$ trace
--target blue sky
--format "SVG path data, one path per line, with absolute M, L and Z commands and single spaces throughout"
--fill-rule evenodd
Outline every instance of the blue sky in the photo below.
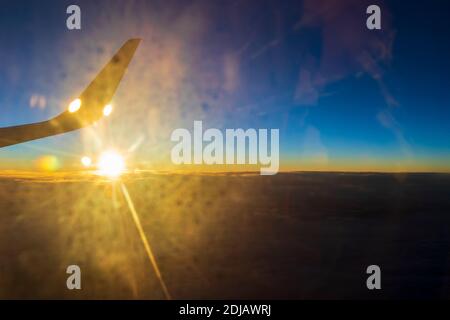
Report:
M 193 120 L 204 120 L 205 126 L 224 128 L 280 128 L 281 163 L 285 168 L 330 170 L 449 171 L 450 149 L 450 77 L 449 2 L 442 1 L 377 1 L 382 10 L 382 30 L 369 31 L 365 26 L 367 1 L 305 1 L 74 1 L 3 1 L 0 13 L 0 40 L 3 44 L 0 50 L 0 125 L 5 126 L 43 120 L 58 113 L 77 95 L 124 41 L 131 37 L 141 37 L 143 42 L 115 98 L 117 107 L 113 118 L 100 125 L 99 132 L 91 129 L 2 149 L 0 155 L 4 167 L 30 163 L 42 155 L 53 154 L 68 166 L 85 153 L 94 154 L 108 144 L 126 150 L 138 141 L 140 146 L 132 154 L 137 162 L 156 166 L 167 161 L 170 151 L 170 132 L 179 127 L 192 127 Z M 65 28 L 66 6 L 78 3 L 82 12 L 82 31 L 70 31 Z

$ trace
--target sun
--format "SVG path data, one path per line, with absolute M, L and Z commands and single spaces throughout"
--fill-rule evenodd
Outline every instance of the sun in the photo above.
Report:
M 116 178 L 120 176 L 125 170 L 125 163 L 124 159 L 120 154 L 113 150 L 109 150 L 102 153 L 99 159 L 98 164 L 99 174 L 111 178 Z

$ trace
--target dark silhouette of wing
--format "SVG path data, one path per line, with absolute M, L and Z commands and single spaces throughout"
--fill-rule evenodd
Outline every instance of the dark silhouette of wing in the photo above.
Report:
M 78 98 L 81 103 L 80 108 L 73 113 L 68 110 L 49 120 L 41 122 L 9 127 L 0 128 L 0 147 L 3 147 L 72 131 L 85 127 L 92 124 L 100 119 L 104 116 L 103 111 L 104 107 L 109 104 L 140 42 L 140 39 L 129 39 L 118 51 L 96 77 L 81 94 Z

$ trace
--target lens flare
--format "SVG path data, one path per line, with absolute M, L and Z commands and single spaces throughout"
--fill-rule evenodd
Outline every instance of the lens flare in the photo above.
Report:
M 80 109 L 81 105 L 81 101 L 80 99 L 76 99 L 70 103 L 68 109 L 68 110 L 70 113 L 74 113 L 78 111 Z
M 110 115 L 112 113 L 113 109 L 112 105 L 110 104 L 109 104 L 105 106 L 103 110 L 104 117 L 105 115 L 106 117 Z
M 37 159 L 36 164 L 38 169 L 42 171 L 54 171 L 60 168 L 60 163 L 57 157 L 52 155 L 44 155 Z
M 125 168 L 125 162 L 123 157 L 115 151 L 107 151 L 102 153 L 99 160 L 98 164 L 99 174 L 111 178 L 116 178 L 120 176 L 124 172 Z
M 86 167 L 90 167 L 92 163 L 92 162 L 91 158 L 87 156 L 83 156 L 81 159 L 81 161 L 82 165 Z

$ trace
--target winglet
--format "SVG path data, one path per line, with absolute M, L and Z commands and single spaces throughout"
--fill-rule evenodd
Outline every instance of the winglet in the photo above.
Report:
M 125 72 L 136 50 L 140 43 L 141 39 L 130 39 L 122 46 L 94 79 L 79 96 L 80 106 L 76 112 L 71 112 L 67 110 L 54 118 L 43 122 L 29 124 L 3 128 L 0 128 L 0 147 L 2 147 L 72 131 L 85 127 L 97 121 L 103 117 L 103 110 L 105 106 L 110 103 Z

